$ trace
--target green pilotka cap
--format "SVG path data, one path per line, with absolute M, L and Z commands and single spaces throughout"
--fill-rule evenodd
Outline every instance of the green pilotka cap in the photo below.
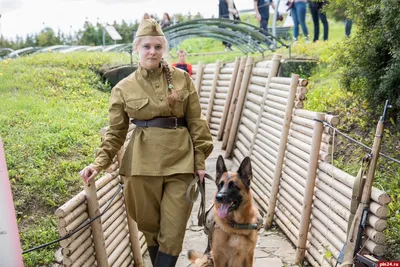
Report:
M 136 36 L 136 37 L 145 36 L 164 36 L 164 34 L 160 26 L 156 20 L 152 19 L 143 19 L 140 24 L 137 31 Z

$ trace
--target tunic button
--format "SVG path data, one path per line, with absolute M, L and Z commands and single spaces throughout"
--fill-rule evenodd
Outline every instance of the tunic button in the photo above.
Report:
M 140 108 L 137 106 L 135 106 L 135 109 L 138 110 Z
M 156 87 L 159 87 L 159 84 L 156 84 Z
M 163 97 L 160 97 L 160 101 L 163 101 Z

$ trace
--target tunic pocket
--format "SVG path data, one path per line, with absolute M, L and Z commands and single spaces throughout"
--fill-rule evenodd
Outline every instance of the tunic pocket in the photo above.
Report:
M 143 98 L 141 99 L 130 99 L 126 100 L 126 105 L 125 110 L 129 116 L 129 117 L 141 120 L 146 119 L 148 119 L 150 113 L 146 111 L 149 109 L 145 106 L 148 106 L 149 99 L 147 98 Z
M 174 112 L 174 115 L 178 117 L 184 117 L 187 103 L 187 99 L 189 95 L 189 91 L 184 89 L 185 90 L 181 90 L 177 91 L 178 97 L 175 103 L 173 108 Z

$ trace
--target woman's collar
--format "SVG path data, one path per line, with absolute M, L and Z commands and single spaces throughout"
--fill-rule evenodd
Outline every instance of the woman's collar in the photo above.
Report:
M 149 70 L 141 66 L 139 62 L 139 67 L 138 69 L 141 75 L 145 78 L 153 77 L 157 77 L 161 75 L 162 71 L 162 68 L 161 63 L 159 67 L 155 69 Z

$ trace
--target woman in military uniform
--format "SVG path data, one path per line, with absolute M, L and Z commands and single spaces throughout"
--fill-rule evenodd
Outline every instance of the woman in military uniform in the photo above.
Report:
M 109 126 L 94 162 L 81 171 L 81 175 L 85 182 L 92 180 L 100 171 L 106 169 L 125 141 L 130 119 L 136 126 L 121 163 L 120 174 L 126 177 L 124 191 L 128 213 L 137 222 L 139 230 L 144 233 L 153 266 L 162 267 L 175 266 L 178 256 L 181 251 L 187 221 L 193 206 L 185 200 L 186 191 L 196 172 L 204 180 L 205 160 L 213 150 L 212 138 L 206 120 L 202 114 L 198 94 L 188 73 L 170 66 L 162 58 L 164 53 L 168 48 L 168 44 L 158 23 L 151 19 L 144 19 L 139 26 L 133 45 L 140 58 L 139 67 L 134 73 L 121 81 L 112 89 L 109 107 Z

